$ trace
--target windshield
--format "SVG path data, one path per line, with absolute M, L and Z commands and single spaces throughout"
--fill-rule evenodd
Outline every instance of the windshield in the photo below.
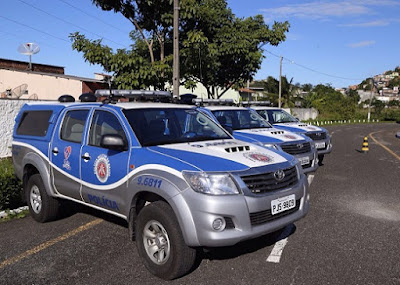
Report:
M 265 120 L 253 110 L 246 109 L 246 110 L 239 109 L 237 110 L 216 110 L 212 112 L 222 126 L 227 126 L 235 130 L 245 129 L 264 128 L 271 128 L 272 126 Z
M 285 111 L 283 110 L 257 110 L 258 114 L 259 114 L 265 119 L 269 122 L 273 124 L 277 123 L 281 123 L 298 122 L 298 120 L 294 117 Z
M 228 139 L 232 139 L 225 130 L 205 115 L 193 109 L 171 108 L 149 108 L 147 109 L 131 109 L 123 111 L 135 134 L 142 146 L 150 146 L 177 143 L 201 141 L 207 140 Z

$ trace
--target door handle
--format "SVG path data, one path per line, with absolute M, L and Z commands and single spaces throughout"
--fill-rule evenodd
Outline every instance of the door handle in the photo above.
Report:
M 57 147 L 56 147 L 55 148 L 54 147 L 52 151 L 56 156 L 59 152 L 59 151 Z
M 90 160 L 91 158 L 89 154 L 90 153 L 86 153 L 80 157 L 86 161 Z

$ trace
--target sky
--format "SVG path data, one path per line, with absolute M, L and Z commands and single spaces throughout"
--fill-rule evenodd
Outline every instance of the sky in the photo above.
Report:
M 265 45 L 262 65 L 255 77 L 258 81 L 270 76 L 279 79 L 280 59 L 282 55 L 282 74 L 294 83 L 329 84 L 338 88 L 360 83 L 363 79 L 391 70 L 400 65 L 400 0 L 315 0 L 305 1 L 283 0 L 228 0 L 228 5 L 236 16 L 242 18 L 263 14 L 266 23 L 271 27 L 274 21 L 290 23 L 290 29 L 284 42 L 277 46 Z M 92 0 L 0 0 L 0 58 L 24 61 L 29 61 L 29 57 L 18 52 L 18 48 L 21 44 L 33 42 L 40 46 L 40 52 L 32 56 L 32 63 L 47 64 L 65 67 L 65 74 L 93 78 L 95 73 L 104 73 L 102 67 L 85 62 L 82 54 L 72 50 L 69 34 L 78 31 L 91 39 L 101 39 L 103 43 L 115 49 L 130 47 L 129 31 L 133 28 L 131 23 L 120 14 L 103 11 L 92 4 Z M 0 77 L 0 91 L 4 89 Z

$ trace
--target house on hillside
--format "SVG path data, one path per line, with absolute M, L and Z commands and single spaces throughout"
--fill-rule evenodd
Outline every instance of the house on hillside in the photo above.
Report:
M 32 70 L 28 70 L 28 62 L 5 59 L 0 58 L 0 90 L 1 98 L 52 100 L 57 100 L 60 95 L 69 94 L 78 99 L 82 93 L 93 92 L 98 89 L 103 89 L 108 87 L 104 80 L 104 75 L 99 74 L 95 79 L 66 75 L 64 72 L 64 67 L 42 64 L 32 63 Z

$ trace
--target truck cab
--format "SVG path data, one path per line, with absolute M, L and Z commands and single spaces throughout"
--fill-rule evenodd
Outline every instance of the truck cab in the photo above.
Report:
M 318 153 L 319 162 L 321 165 L 325 155 L 331 153 L 333 147 L 331 137 L 328 131 L 324 128 L 317 126 L 309 124 L 304 123 L 299 120 L 287 112 L 285 110 L 273 107 L 257 106 L 256 104 L 249 107 L 254 110 L 275 127 L 277 128 L 295 133 L 304 135 L 312 139 L 315 143 Z
M 317 151 L 314 142 L 308 137 L 285 130 L 278 129 L 274 127 L 254 111 L 242 107 L 218 105 L 200 107 L 201 111 L 206 113 L 225 128 L 232 131 L 233 135 L 236 139 L 286 152 L 296 157 L 300 162 L 305 173 L 315 172 L 318 167 Z

